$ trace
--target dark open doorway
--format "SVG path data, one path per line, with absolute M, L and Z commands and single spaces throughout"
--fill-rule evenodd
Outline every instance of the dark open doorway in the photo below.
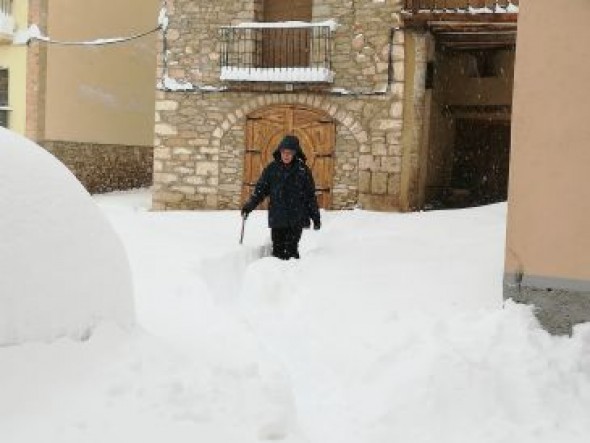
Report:
M 425 126 L 423 159 L 421 166 L 423 172 L 421 185 L 423 190 L 422 209 L 436 209 L 470 207 L 505 201 L 507 197 L 511 131 L 511 116 L 514 58 L 514 48 L 466 50 L 437 46 L 432 63 L 432 88 L 427 90 L 428 122 Z
M 511 128 L 509 122 L 498 122 L 474 119 L 457 119 L 456 124 L 456 131 L 449 191 L 446 197 L 446 206 L 453 207 L 462 207 L 475 206 L 505 201 L 507 197 L 510 148 L 510 136 Z

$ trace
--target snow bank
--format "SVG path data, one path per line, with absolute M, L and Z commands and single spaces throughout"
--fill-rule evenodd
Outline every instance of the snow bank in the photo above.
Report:
M 60 336 L 68 336 L 79 339 L 87 337 L 95 326 L 104 320 L 113 321 L 122 326 L 131 324 L 134 318 L 131 276 L 126 255 L 121 242 L 90 196 L 67 168 L 36 144 L 0 127 L 0 201 L 3 205 L 0 220 L 0 337 L 0 345 L 17 344 L 32 340 L 50 340 Z
M 150 212 L 150 196 L 146 193 L 128 192 L 94 197 L 122 238 L 128 252 L 137 290 L 137 329 L 130 335 L 110 326 L 100 327 L 84 344 L 67 339 L 0 349 L 0 442 L 21 443 L 55 442 L 230 443 L 394 443 L 587 443 L 590 427 L 590 324 L 577 326 L 573 337 L 552 337 L 539 327 L 530 307 L 502 302 L 506 204 L 463 210 L 407 214 L 372 213 L 367 211 L 323 212 L 323 230 L 303 233 L 301 260 L 284 262 L 265 256 L 269 238 L 265 211 L 254 211 L 248 219 L 244 244 L 238 245 L 241 222 L 239 211 L 182 211 Z

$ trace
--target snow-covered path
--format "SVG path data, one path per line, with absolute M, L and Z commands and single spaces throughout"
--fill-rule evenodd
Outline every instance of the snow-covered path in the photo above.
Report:
M 288 443 L 495 442 L 587 442 L 590 427 L 590 327 L 580 327 L 573 338 L 554 338 L 539 329 L 529 308 L 502 303 L 502 279 L 505 205 L 458 211 L 409 214 L 382 214 L 359 211 L 325 213 L 322 231 L 304 233 L 301 261 L 282 262 L 266 256 L 269 235 L 263 213 L 254 213 L 247 224 L 245 245 L 238 245 L 240 219 L 238 212 L 148 212 L 149 195 L 144 192 L 95 197 L 125 242 L 134 276 L 139 329 L 127 333 L 105 325 L 86 344 L 62 340 L 53 344 L 32 344 L 0 350 L 0 441 L 12 443 L 53 442 L 172 442 L 243 443 L 277 440 Z

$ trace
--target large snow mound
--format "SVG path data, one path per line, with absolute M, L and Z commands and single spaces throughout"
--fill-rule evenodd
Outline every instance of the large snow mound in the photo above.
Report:
M 55 158 L 33 142 L 4 128 L 0 128 L 0 201 L 2 208 L 0 221 L 0 346 L 35 340 L 51 340 L 62 335 L 80 339 L 87 337 L 95 326 L 104 321 L 111 321 L 124 327 L 134 323 L 134 312 L 131 273 L 124 247 L 112 227 L 86 191 L 69 170 Z

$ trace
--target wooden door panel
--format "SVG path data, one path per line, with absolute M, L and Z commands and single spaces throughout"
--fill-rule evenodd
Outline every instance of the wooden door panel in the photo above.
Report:
M 262 67 L 304 67 L 309 65 L 309 59 L 311 40 L 311 31 L 307 29 L 279 28 L 275 29 L 266 29 L 262 31 Z M 297 21 L 312 22 L 312 0 L 264 0 L 263 21 L 268 22 L 274 22 Z
M 302 149 L 307 158 L 307 163 L 312 172 L 316 186 L 316 193 L 320 207 L 327 209 L 331 206 L 332 187 L 334 168 L 335 124 L 328 116 L 321 112 L 298 106 L 281 105 L 253 113 L 247 123 L 246 151 L 244 163 L 244 185 L 242 195 L 243 200 L 248 198 L 262 170 L 272 159 L 273 153 L 284 136 L 288 134 L 294 134 L 299 138 Z
M 270 22 L 289 21 L 311 21 L 312 17 L 312 8 L 313 0 L 264 0 L 264 21 Z

